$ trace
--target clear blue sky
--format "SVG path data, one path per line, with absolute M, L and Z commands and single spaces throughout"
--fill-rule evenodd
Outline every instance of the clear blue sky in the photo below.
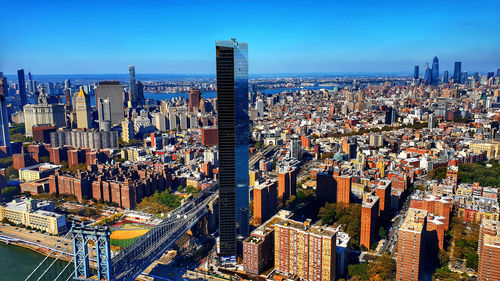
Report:
M 64 1 L 0 0 L 1 9 L 0 26 L 0 71 L 11 74 L 21 67 L 35 74 L 127 73 L 127 65 L 135 64 L 137 73 L 182 73 L 213 74 L 215 70 L 215 41 L 236 38 L 240 41 L 249 43 L 249 66 L 251 74 L 268 73 L 338 72 L 370 72 L 374 73 L 412 71 L 414 65 L 424 66 L 425 62 L 431 63 L 435 55 L 440 59 L 440 71 L 451 70 L 454 60 L 463 61 L 463 70 L 483 72 L 500 68 L 500 0 L 450 1 L 308 1 L 304 0 L 272 1 L 194 1 L 188 0 L 168 1 L 130 0 L 114 1 Z

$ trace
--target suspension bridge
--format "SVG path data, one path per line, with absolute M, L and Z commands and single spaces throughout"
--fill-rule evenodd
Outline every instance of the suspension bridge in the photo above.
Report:
M 80 224 L 74 224 L 65 237 L 73 239 L 73 254 L 70 260 L 62 270 L 56 269 L 57 277 L 49 276 L 48 272 L 54 272 L 55 264 L 67 250 L 69 244 L 61 251 L 53 251 L 26 277 L 25 281 L 58 280 L 90 280 L 123 281 L 133 281 L 151 264 L 156 260 L 201 219 L 208 213 L 208 204 L 218 197 L 217 183 L 214 183 L 202 191 L 195 197 L 169 213 L 164 220 L 141 237 L 128 247 L 119 252 L 116 256 L 112 257 L 110 249 L 110 238 L 111 231 L 106 227 L 97 227 Z M 48 260 L 48 256 L 55 256 L 54 260 Z

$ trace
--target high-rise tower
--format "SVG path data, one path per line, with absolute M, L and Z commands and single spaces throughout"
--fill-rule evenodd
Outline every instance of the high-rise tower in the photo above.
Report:
M 249 130 L 248 101 L 248 43 L 239 43 L 234 39 L 230 41 L 216 41 L 216 50 L 217 92 L 218 116 L 219 173 L 219 209 L 220 257 L 236 256 L 236 229 L 242 236 L 248 236 L 249 174 L 249 148 L 248 144 Z
M 135 70 L 135 66 L 131 65 L 129 67 L 128 65 L 129 73 L 129 92 L 130 102 L 132 107 L 136 107 L 138 104 L 137 90 L 136 85 Z
M 189 95 L 189 106 L 188 108 L 190 112 L 193 112 L 194 110 L 199 108 L 201 97 L 201 93 L 199 89 L 191 89 Z
M 432 77 L 431 69 L 429 67 L 428 63 L 426 63 L 424 71 L 424 83 L 427 84 L 431 84 L 431 78 L 432 80 L 431 75 Z
M 414 80 L 418 80 L 419 78 L 419 67 L 418 65 L 414 67 Z
M 91 117 L 90 104 L 90 99 L 88 95 L 83 91 L 83 88 L 80 88 L 80 90 L 75 100 L 75 106 L 77 121 L 77 128 L 92 128 L 92 125 L 93 121 Z
M 8 119 L 7 108 L 6 92 L 8 91 L 8 86 L 6 83 L 6 79 L 3 78 L 3 74 L 4 73 L 0 72 L 0 146 L 6 146 L 10 154 L 11 143 L 10 142 L 9 123 Z
M 440 81 L 439 80 L 439 61 L 437 57 L 434 57 L 432 67 L 431 84 L 434 85 L 438 85 Z
M 18 77 L 19 89 L 20 103 L 21 107 L 22 107 L 27 104 L 26 87 L 24 71 L 24 69 L 20 69 L 17 71 Z
M 456 83 L 460 83 L 461 79 L 461 62 L 455 62 L 454 67 L 454 71 L 453 82 Z
M 111 124 L 113 125 L 121 123 L 124 119 L 124 102 L 122 92 L 122 87 L 118 81 L 100 81 L 97 87 L 96 100 L 97 105 L 98 98 L 107 99 L 109 100 L 111 107 Z

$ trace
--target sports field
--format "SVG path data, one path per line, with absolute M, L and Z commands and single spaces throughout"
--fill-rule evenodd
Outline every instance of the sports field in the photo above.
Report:
M 151 228 L 150 226 L 126 221 L 123 221 L 118 223 L 111 226 L 111 230 L 112 232 L 110 237 L 110 241 L 112 245 L 118 246 L 122 248 L 126 248 L 134 242 L 140 237 L 148 232 Z

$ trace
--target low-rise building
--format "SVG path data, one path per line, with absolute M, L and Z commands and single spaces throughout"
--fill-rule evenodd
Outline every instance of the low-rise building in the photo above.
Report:
M 54 235 L 58 235 L 66 229 L 66 220 L 65 216 L 54 212 L 54 206 L 52 202 L 41 201 L 41 202 L 36 200 L 23 198 L 17 198 L 10 202 L 0 205 L 0 220 L 8 219 L 10 221 L 14 223 L 41 230 Z
M 55 165 L 48 163 L 42 163 L 40 164 L 31 166 L 19 169 L 19 180 L 22 181 L 28 182 L 37 180 L 48 177 L 53 174 L 54 174 L 54 172 L 62 167 L 61 165 Z

